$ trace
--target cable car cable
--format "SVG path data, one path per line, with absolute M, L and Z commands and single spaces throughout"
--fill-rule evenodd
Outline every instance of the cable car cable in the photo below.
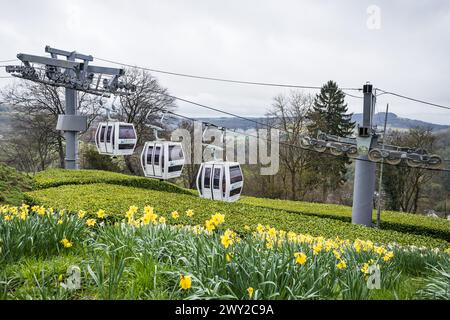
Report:
M 376 89 L 380 91 L 384 94 L 391 95 L 401 98 L 416 102 L 432 106 L 439 108 L 450 110 L 450 106 L 447 106 L 430 102 L 410 97 L 396 93 L 383 90 L 379 88 Z
M 222 78 L 205 76 L 195 75 L 183 73 L 169 71 L 138 66 L 114 61 L 97 57 L 93 57 L 96 59 L 101 61 L 133 68 L 159 73 L 176 76 L 205 80 L 224 82 L 231 83 L 251 85 L 265 86 L 280 87 L 290 88 L 311 89 L 319 90 L 323 88 L 320 86 L 303 85 L 285 84 L 274 83 L 264 82 L 248 81 Z M 361 88 L 340 88 L 343 90 L 361 91 Z
M 278 142 L 282 145 L 295 148 L 304 151 L 314 152 L 322 155 L 340 158 L 344 158 L 344 155 L 339 156 L 329 153 L 323 153 L 313 149 L 308 149 L 300 147 L 300 146 L 284 142 Z M 247 133 L 241 132 L 237 132 L 233 129 L 232 129 L 214 124 L 207 123 L 214 126 L 219 127 L 232 132 L 238 134 L 250 137 L 258 138 L 268 142 L 272 142 L 271 139 L 264 138 L 254 135 Z M 172 111 L 168 111 L 168 113 L 184 119 L 189 120 L 193 122 L 200 122 L 205 123 L 203 121 L 176 113 Z M 423 168 L 416 168 L 421 169 L 433 171 L 444 172 L 450 172 L 450 169 Z M 391 164 L 385 162 L 386 165 L 399 167 L 410 168 L 409 166 L 401 164 L 397 165 Z M 348 157 L 349 159 L 362 161 L 369 162 L 373 162 L 373 161 L 362 159 L 357 159 Z M 448 161 L 447 159 L 442 161 Z M 279 130 L 282 131 L 284 130 Z

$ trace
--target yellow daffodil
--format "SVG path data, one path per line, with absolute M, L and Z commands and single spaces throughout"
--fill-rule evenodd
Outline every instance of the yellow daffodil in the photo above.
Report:
M 186 211 L 186 216 L 190 218 L 192 218 L 194 214 L 194 211 L 190 209 Z
M 208 232 L 211 232 L 215 230 L 215 225 L 213 221 L 212 220 L 208 220 L 206 221 L 205 222 L 205 227 Z
M 97 211 L 97 217 L 100 219 L 104 219 L 106 216 L 106 214 L 104 210 L 101 209 Z
M 341 270 L 346 268 L 347 266 L 346 262 L 344 260 L 340 260 L 340 262 L 336 265 L 338 269 L 339 269 Z
M 226 257 L 226 260 L 228 263 L 231 262 L 232 259 L 234 255 L 233 253 L 227 253 L 225 257 Z
M 249 287 L 248 289 L 247 287 L 247 293 L 249 297 L 249 299 L 252 299 L 254 292 L 254 291 L 253 287 Z
M 149 206 L 145 206 L 144 209 L 144 214 L 153 214 L 154 212 L 154 208 Z
M 233 240 L 227 235 L 225 234 L 221 236 L 221 242 L 224 247 L 227 248 L 231 245 L 233 244 Z
M 58 226 L 59 225 L 63 224 L 63 220 L 61 219 L 60 218 L 57 222 Z
M 341 259 L 341 255 L 339 251 L 335 250 L 333 250 L 333 254 L 337 260 L 340 260 Z
M 211 221 L 216 225 L 214 226 L 218 226 L 224 223 L 225 221 L 225 215 L 218 213 L 217 213 L 212 216 L 211 217 Z
M 96 223 L 96 219 L 89 219 L 86 221 L 86 225 L 92 227 L 93 225 L 94 227 Z
M 159 220 L 160 225 L 161 224 L 165 224 L 166 222 L 166 218 L 164 217 L 160 217 Z
M 387 262 L 394 257 L 394 253 L 391 251 L 390 251 L 386 253 L 383 258 L 384 261 Z
M 362 273 L 367 274 L 369 273 L 369 265 L 368 263 L 364 263 L 361 269 L 360 270 Z
M 179 217 L 179 213 L 177 211 L 173 211 L 171 214 L 171 217 L 174 219 L 178 219 Z
M 298 252 L 294 254 L 294 255 L 296 259 L 296 263 L 300 265 L 304 265 L 305 264 L 307 260 L 307 255 L 302 252 Z
M 269 228 L 269 231 L 268 229 L 267 233 L 270 238 L 275 238 L 277 233 L 275 228 Z
M 78 213 L 78 217 L 79 219 L 83 219 L 85 217 L 86 213 L 85 211 L 81 210 L 79 210 Z
M 265 227 L 263 225 L 259 224 L 258 224 L 256 229 L 259 234 L 261 234 L 265 231 Z
M 315 255 L 319 254 L 322 250 L 322 243 L 318 243 L 314 246 L 313 247 L 313 252 Z
M 40 208 L 39 206 L 36 210 L 36 213 L 40 216 L 44 216 L 46 212 L 46 211 L 45 207 L 40 206 Z
M 184 290 L 190 289 L 191 287 L 192 281 L 190 276 L 186 275 L 181 275 L 179 286 Z
M 68 248 L 72 247 L 72 243 L 67 239 L 64 239 L 59 242 L 62 244 L 63 244 L 64 248 Z

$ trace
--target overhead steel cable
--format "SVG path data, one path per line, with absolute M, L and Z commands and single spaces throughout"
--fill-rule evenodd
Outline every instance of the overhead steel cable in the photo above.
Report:
M 388 91 L 383 90 L 379 88 L 376 89 L 380 91 L 383 93 L 383 94 L 396 96 L 397 97 L 424 104 L 432 106 L 439 108 L 450 110 L 450 106 L 447 106 L 430 102 L 414 98 L 403 95 L 396 93 Z
M 258 124 L 270 129 L 274 129 L 288 134 L 292 134 L 292 132 L 279 128 L 273 126 L 269 124 L 263 123 L 259 121 L 247 118 L 233 113 L 209 106 L 185 99 L 172 95 L 158 91 L 150 90 L 151 91 L 171 98 L 177 100 L 190 104 L 213 111 L 228 115 L 244 120 Z M 324 155 L 331 156 L 339 158 L 344 158 L 347 156 L 339 155 L 341 156 L 320 152 L 316 150 L 312 149 L 303 148 L 299 146 L 283 142 L 280 142 L 280 144 L 297 148 L 305 151 L 309 151 L 317 153 Z M 450 169 L 426 168 L 416 168 L 426 170 L 444 172 L 450 172 Z M 174 113 L 175 112 L 167 112 L 178 116 L 186 118 L 193 121 L 200 121 L 191 118 Z M 403 167 L 411 168 L 406 165 L 396 165 L 385 163 L 392 166 Z M 217 127 L 221 127 L 226 130 L 235 131 L 231 129 L 221 126 L 214 124 Z M 369 160 L 363 159 L 353 159 L 356 160 L 368 162 L 374 162 Z M 238 133 L 244 135 L 251 136 L 251 135 L 244 133 Z M 271 140 L 264 139 L 263 140 L 269 141 Z M 353 158 L 347 157 L 351 160 Z
M 6 63 L 18 61 L 20 59 L 15 58 L 17 59 L 4 60 L 0 60 L 0 63 Z
M 221 78 L 188 74 L 157 69 L 128 64 L 115 61 L 97 57 L 93 57 L 96 59 L 101 61 L 132 68 L 135 68 L 152 72 L 170 75 L 191 78 L 205 80 L 224 82 L 231 83 L 241 84 L 263 86 L 282 87 L 289 88 L 310 89 L 319 90 L 323 88 L 320 86 L 302 85 L 288 84 L 284 84 L 265 82 L 249 81 L 230 79 Z M 340 88 L 343 90 L 361 91 L 361 88 Z

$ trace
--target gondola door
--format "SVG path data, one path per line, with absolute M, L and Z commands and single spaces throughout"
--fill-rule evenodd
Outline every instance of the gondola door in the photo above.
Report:
M 97 135 L 98 145 L 98 149 L 99 153 L 105 153 L 106 151 L 106 146 L 105 142 L 106 136 L 106 126 L 105 124 L 101 124 L 99 127 Z
M 154 145 L 152 144 L 148 144 L 148 145 L 146 148 L 144 158 L 145 175 L 148 176 L 153 176 L 154 174 L 153 161 L 153 157 Z
M 163 145 L 160 143 L 155 143 L 154 149 L 153 166 L 154 176 L 157 177 L 161 177 L 163 172 L 163 164 L 164 166 L 163 159 L 164 159 L 163 154 L 164 150 L 163 149 Z
M 113 141 L 114 129 L 114 125 L 113 123 L 109 123 L 107 124 L 106 133 L 106 153 L 108 153 L 112 154 L 113 152 Z
M 211 164 L 205 164 L 203 167 L 202 186 L 203 193 L 203 197 L 208 199 L 212 199 L 212 182 L 211 184 L 212 173 L 214 166 Z
M 223 192 L 222 193 L 223 182 L 222 184 L 223 175 L 222 173 L 224 169 L 223 166 L 219 165 L 215 165 L 213 168 L 212 184 L 213 200 L 222 200 Z

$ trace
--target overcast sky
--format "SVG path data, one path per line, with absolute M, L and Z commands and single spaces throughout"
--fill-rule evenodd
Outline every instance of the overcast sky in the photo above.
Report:
M 414 0 L 392 1 L 265 1 L 259 0 L 221 1 L 162 1 L 60 1 L 43 0 L 37 1 L 2 1 L 0 16 L 0 60 L 14 58 L 18 52 L 44 54 L 45 45 L 136 65 L 177 72 L 254 81 L 287 83 L 303 85 L 321 85 L 332 78 L 342 87 L 361 87 L 367 80 L 379 88 L 450 106 L 450 1 Z M 271 104 L 274 95 L 290 91 L 285 89 L 220 83 L 154 74 L 175 95 L 244 115 L 263 115 Z M 389 101 L 391 111 L 401 116 L 450 125 L 450 112 L 388 96 L 378 98 L 377 110 L 382 112 Z M 179 103 L 179 113 L 198 116 L 213 115 L 195 107 Z M 347 97 L 351 112 L 361 112 L 363 101 Z M 0 79 L 0 86 L 12 80 Z M 98 60 L 96 65 L 106 65 Z M 2 68 L 0 76 L 6 75 Z

